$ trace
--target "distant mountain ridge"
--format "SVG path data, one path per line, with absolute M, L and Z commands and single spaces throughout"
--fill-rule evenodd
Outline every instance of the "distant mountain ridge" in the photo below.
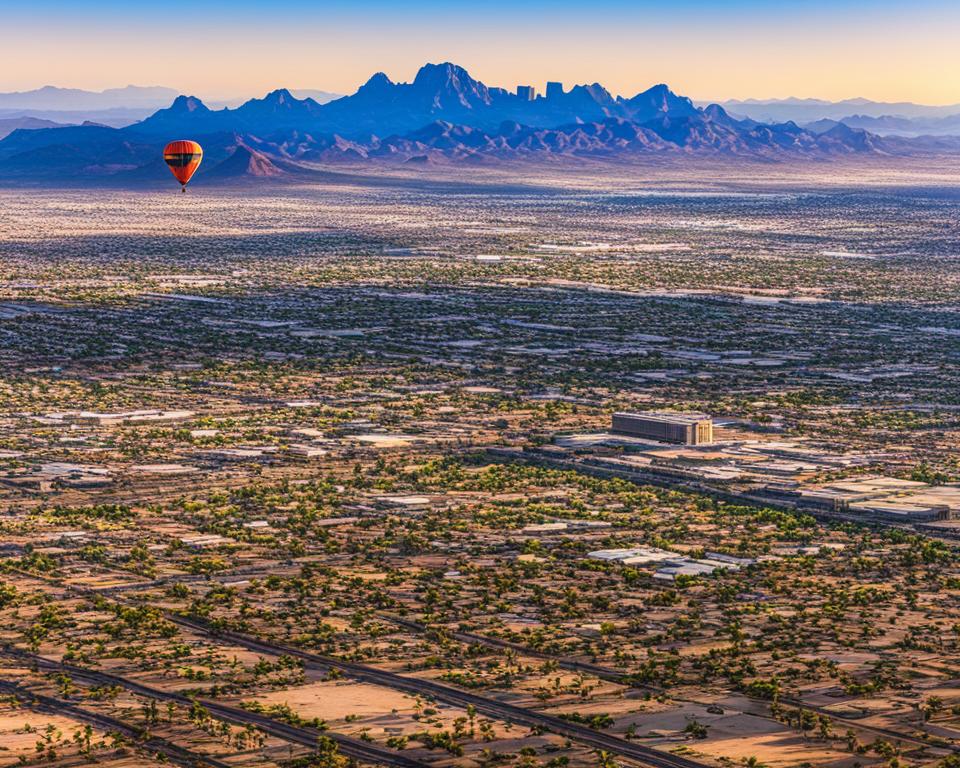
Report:
M 147 87 L 131 86 L 95 91 L 48 86 L 28 91 L 0 93 L 0 119 L 9 120 L 27 118 L 39 119 L 64 124 L 78 124 L 90 121 L 121 128 L 142 120 L 157 110 L 168 106 L 179 93 L 175 89 L 158 86 Z M 299 98 L 312 98 L 321 104 L 341 97 L 337 94 L 317 90 L 306 89 L 293 91 Z M 217 100 L 216 106 L 238 106 L 249 99 L 236 100 Z
M 157 109 L 168 104 L 177 94 L 176 90 L 164 87 L 131 86 L 112 88 L 100 92 L 48 86 L 28 91 L 0 93 L 0 119 L 33 118 L 68 124 L 78 124 L 88 121 L 122 127 L 148 116 Z
M 37 110 L 70 111 L 144 107 L 156 108 L 169 102 L 178 95 L 176 90 L 170 88 L 157 86 L 138 86 L 130 85 L 120 88 L 112 88 L 97 92 L 79 89 L 63 88 L 48 85 L 41 88 L 28 91 L 0 93 L 0 110 Z
M 801 124 L 824 120 L 840 121 L 854 115 L 876 118 L 889 117 L 926 120 L 960 115 L 960 104 L 940 106 L 921 105 L 909 102 L 878 102 L 861 98 L 856 98 L 833 102 L 820 99 L 787 98 L 783 99 L 753 99 L 720 101 L 720 105 L 730 113 L 740 118 L 747 118 L 762 122 L 777 122 L 794 121 Z
M 8 118 L 0 117 L 0 139 L 19 129 L 37 129 L 44 128 L 61 127 L 61 124 L 48 120 L 40 119 L 32 117 L 22 117 Z
M 825 130 L 839 123 L 855 128 L 872 132 L 882 136 L 916 137 L 923 136 L 960 136 L 960 113 L 954 115 L 932 118 L 911 118 L 886 115 L 878 117 L 857 114 L 843 117 L 838 120 L 826 118 L 804 125 L 810 130 L 819 131 Z
M 473 78 L 463 67 L 448 63 L 423 65 L 411 83 L 395 83 L 384 73 L 376 73 L 353 94 L 322 104 L 311 98 L 297 99 L 286 89 L 273 90 L 261 99 L 252 99 L 233 109 L 209 110 L 196 97 L 178 97 L 170 107 L 131 127 L 142 133 L 166 132 L 177 113 L 194 112 L 192 127 L 196 130 L 240 130 L 258 132 L 294 127 L 302 130 L 343 135 L 353 139 L 411 131 L 437 120 L 466 124 L 491 130 L 508 120 L 539 128 L 554 128 L 567 123 L 603 120 L 612 117 L 644 122 L 666 113 L 676 117 L 697 115 L 698 111 L 690 99 L 676 95 L 665 84 L 657 85 L 629 99 L 614 97 L 601 84 L 579 85 L 550 98 L 525 99 L 502 88 L 489 87 Z
M 211 109 L 195 96 L 180 95 L 145 119 L 121 129 L 90 125 L 15 131 L 0 142 L 0 179 L 29 181 L 58 179 L 131 181 L 166 180 L 166 170 L 158 160 L 161 146 L 172 138 L 192 138 L 204 145 L 205 159 L 197 180 L 277 179 L 317 172 L 316 165 L 337 162 L 431 162 L 532 160 L 541 162 L 564 157 L 622 158 L 644 155 L 709 155 L 774 160 L 836 157 L 860 154 L 901 155 L 924 151 L 922 144 L 886 139 L 839 122 L 814 131 L 792 122 L 766 124 L 734 118 L 719 104 L 701 108 L 661 83 L 629 98 L 615 97 L 598 83 L 551 90 L 548 97 L 528 98 L 482 83 L 454 63 L 425 64 L 411 83 L 396 83 L 383 73 L 374 74 L 356 93 L 322 104 L 312 98 L 297 98 L 288 89 L 278 89 L 233 108 Z M 936 148 L 940 153 L 950 146 L 940 141 Z

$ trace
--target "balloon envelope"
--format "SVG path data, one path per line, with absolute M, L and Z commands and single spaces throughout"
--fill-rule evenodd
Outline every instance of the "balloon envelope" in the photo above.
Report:
M 203 152 L 201 147 L 197 142 L 185 140 L 179 140 L 168 143 L 164 150 L 164 159 L 176 179 L 184 186 L 188 183 L 201 163 Z

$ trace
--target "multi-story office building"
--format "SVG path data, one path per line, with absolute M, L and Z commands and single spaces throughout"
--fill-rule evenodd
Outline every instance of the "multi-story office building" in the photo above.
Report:
M 713 424 L 710 418 L 700 414 L 662 413 L 642 412 L 644 413 L 617 413 L 613 415 L 611 432 L 664 442 L 688 445 L 708 444 L 713 442 Z

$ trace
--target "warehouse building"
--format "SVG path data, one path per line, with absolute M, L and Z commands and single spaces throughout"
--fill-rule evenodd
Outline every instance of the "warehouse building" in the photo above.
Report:
M 611 432 L 662 442 L 689 445 L 709 444 L 713 442 L 713 424 L 711 419 L 701 414 L 661 413 L 644 412 L 640 413 L 615 413 L 612 418 Z

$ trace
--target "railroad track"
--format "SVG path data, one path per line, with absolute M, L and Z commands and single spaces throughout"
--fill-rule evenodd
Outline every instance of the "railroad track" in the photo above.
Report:
M 315 749 L 319 735 L 326 736 L 336 742 L 342 754 L 368 763 L 393 768 L 422 768 L 431 764 L 401 754 L 394 750 L 338 733 L 292 725 L 272 718 L 264 714 L 226 705 L 207 699 L 197 698 L 197 702 L 218 718 L 236 724 L 253 725 L 265 732 L 282 740 Z M 118 686 L 132 693 L 155 700 L 172 702 L 190 708 L 195 701 L 182 694 L 157 689 L 115 674 L 59 662 L 5 645 L 0 651 L 4 655 L 52 672 L 62 672 L 77 680 L 82 680 L 95 685 Z
M 123 721 L 85 709 L 72 702 L 38 693 L 20 684 L 8 681 L 0 680 L 0 691 L 8 695 L 16 697 L 22 704 L 32 709 L 54 713 L 65 714 L 79 721 L 87 723 L 106 732 L 116 732 L 137 743 L 139 747 L 155 754 L 161 755 L 170 761 L 185 768 L 235 768 L 215 757 L 191 751 L 158 737 L 143 738 L 143 734 Z

